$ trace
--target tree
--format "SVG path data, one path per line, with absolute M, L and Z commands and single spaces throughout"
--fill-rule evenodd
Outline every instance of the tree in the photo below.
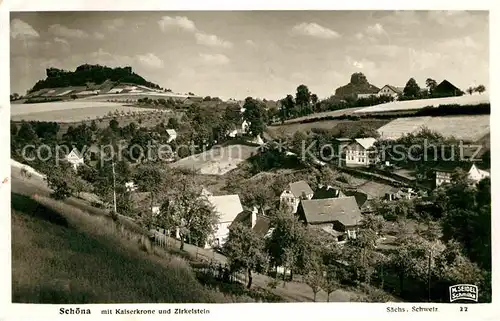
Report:
M 141 191 L 149 192 L 151 197 L 151 210 L 160 191 L 165 187 L 162 185 L 166 183 L 166 176 L 161 169 L 157 166 L 146 164 L 138 167 L 135 175 L 134 180 Z
M 167 125 L 168 128 L 177 129 L 179 129 L 180 124 L 179 123 L 179 122 L 176 117 L 171 117 L 173 118 L 169 118 Z
M 158 220 L 158 224 L 163 227 L 170 230 L 178 229 L 181 241 L 180 250 L 184 249 L 185 238 L 194 239 L 198 245 L 203 245 L 208 241 L 215 231 L 219 219 L 218 214 L 208 200 L 206 196 L 202 194 L 202 189 L 192 178 L 189 174 L 178 174 L 175 178 L 169 185 L 169 189 L 171 192 L 164 196 L 161 203 L 160 214 Z
M 113 132 L 117 132 L 119 128 L 119 123 L 116 119 L 112 119 L 111 121 L 110 119 L 109 126 Z
M 316 298 L 317 294 L 323 286 L 325 281 L 323 272 L 323 267 L 321 263 L 321 259 L 318 254 L 313 252 L 314 253 L 308 253 L 308 259 L 306 265 L 306 271 L 304 276 L 304 280 L 306 284 L 310 286 L 313 292 L 313 301 L 316 302 Z
M 360 228 L 374 231 L 377 235 L 381 235 L 385 225 L 385 221 L 383 217 L 380 215 L 369 214 L 365 214 L 361 223 L 361 224 Z
M 410 78 L 406 84 L 406 85 L 403 91 L 405 97 L 411 98 L 415 98 L 419 97 L 420 92 L 420 88 L 414 78 Z
M 303 264 L 305 260 L 301 260 L 301 259 L 306 251 L 308 244 L 307 232 L 303 224 L 297 220 L 295 216 L 285 211 L 278 211 L 273 219 L 272 225 L 274 229 L 272 234 L 267 240 L 266 248 L 272 264 L 283 267 L 285 272 L 288 268 L 293 274 L 293 269 L 300 268 L 301 263 Z
M 262 270 L 266 263 L 266 258 L 264 250 L 264 240 L 260 237 L 249 227 L 236 222 L 235 226 L 231 226 L 228 238 L 224 246 L 225 253 L 228 258 L 231 267 L 231 271 L 237 271 L 243 268 L 248 274 L 248 281 L 247 288 L 250 288 L 252 284 L 252 272 Z
M 481 84 L 474 88 L 475 91 L 481 94 L 486 90 L 485 86 Z
M 295 116 L 294 113 L 295 107 L 295 103 L 294 99 L 292 95 L 288 94 L 287 96 L 280 101 L 281 105 L 280 112 L 280 118 L 282 122 L 291 117 Z
M 69 172 L 72 169 L 65 167 L 67 168 L 61 167 L 56 167 L 49 171 L 46 178 L 49 188 L 53 189 L 53 194 L 52 194 L 54 198 L 60 200 L 65 199 L 71 196 L 73 192 L 73 189 L 69 182 L 67 178 L 71 175 Z
M 312 111 L 310 103 L 311 103 L 311 93 L 308 88 L 307 86 L 302 84 L 297 87 L 296 95 L 295 100 L 296 105 L 299 106 L 300 110 L 299 113 L 302 115 L 307 115 L 311 113 Z
M 470 95 L 474 94 L 472 93 L 475 92 L 475 88 L 471 87 L 468 87 L 466 90 L 466 92 Z
M 426 86 L 428 89 L 430 95 L 432 95 L 433 94 L 434 90 L 437 86 L 437 82 L 434 79 L 428 78 L 426 80 Z
M 90 192 L 92 189 L 92 185 L 78 176 L 72 170 L 68 178 L 69 181 L 73 191 L 75 192 L 77 197 L 80 197 L 80 193 L 83 192 Z
M 251 97 L 247 97 L 243 106 L 245 110 L 243 116 L 245 120 L 249 123 L 249 128 L 248 126 L 249 131 L 254 137 L 258 135 L 262 135 L 265 129 L 267 122 L 267 113 L 265 109 L 265 105 L 261 102 L 256 100 Z
M 329 302 L 330 298 L 330 294 L 338 288 L 340 283 L 339 280 L 339 275 L 341 272 L 338 263 L 334 262 L 329 262 L 329 263 L 326 267 L 326 272 L 322 286 L 322 288 L 327 294 L 327 302 Z

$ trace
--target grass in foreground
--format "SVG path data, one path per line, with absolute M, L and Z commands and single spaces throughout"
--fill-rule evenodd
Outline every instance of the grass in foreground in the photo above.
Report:
M 54 304 L 99 303 L 120 303 L 201 302 L 205 303 L 216 302 L 251 302 L 252 298 L 226 295 L 220 292 L 208 289 L 199 283 L 187 262 L 177 257 L 163 253 L 161 257 L 141 250 L 135 237 L 132 232 L 128 240 L 110 232 L 109 218 L 92 216 L 72 206 L 43 197 L 30 198 L 12 193 L 12 301 L 18 303 L 50 303 Z

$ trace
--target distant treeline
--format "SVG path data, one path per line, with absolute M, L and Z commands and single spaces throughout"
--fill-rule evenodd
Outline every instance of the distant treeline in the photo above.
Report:
M 108 80 L 121 83 L 127 83 L 146 86 L 152 88 L 161 89 L 161 87 L 154 83 L 147 81 L 142 77 L 133 72 L 131 67 L 123 67 L 111 68 L 106 66 L 85 64 L 85 65 L 78 66 L 74 72 L 62 70 L 57 68 L 50 68 L 46 69 L 47 78 L 44 80 L 39 80 L 29 92 L 32 92 L 47 88 L 56 88 L 74 86 L 85 86 L 89 83 L 97 84 L 101 84 Z
M 391 113 L 391 112 L 376 114 L 371 114 L 349 115 L 344 114 L 340 116 L 326 116 L 307 119 L 292 123 L 302 123 L 300 124 L 329 120 L 348 120 L 355 121 L 363 119 L 389 119 L 405 117 L 439 116 L 466 115 L 479 115 L 490 114 L 490 103 L 483 103 L 485 104 L 471 105 L 441 105 L 437 107 L 428 106 L 414 112 L 408 111 L 397 113 Z
M 52 102 L 63 101 L 63 98 L 57 98 L 53 97 L 55 98 L 31 98 L 24 101 L 23 104 L 30 104 L 37 103 Z

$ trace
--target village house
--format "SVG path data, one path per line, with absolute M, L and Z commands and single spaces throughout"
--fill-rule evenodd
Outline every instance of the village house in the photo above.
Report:
M 84 158 L 76 148 L 73 148 L 69 154 L 67 155 L 66 155 L 65 159 L 70 163 L 74 170 L 77 170 L 78 166 L 83 165 L 84 163 Z
M 463 95 L 463 91 L 458 88 L 452 84 L 447 80 L 444 80 L 433 89 L 432 94 L 435 97 L 446 97 L 459 96 Z
M 235 194 L 233 195 L 226 195 L 218 196 L 208 195 L 207 199 L 213 206 L 215 210 L 219 216 L 219 220 L 217 224 L 216 230 L 212 238 L 206 243 L 205 248 L 215 247 L 219 247 L 223 246 L 229 234 L 229 227 L 240 213 L 244 211 L 240 200 L 239 195 Z
M 233 228 L 237 224 L 241 224 L 250 228 L 260 237 L 266 238 L 272 233 L 271 222 L 270 218 L 266 216 L 258 214 L 258 210 L 255 206 L 252 210 L 245 210 L 238 214 L 229 227 L 229 229 Z
M 349 238 L 356 238 L 357 231 L 362 218 L 361 212 L 356 202 L 355 197 L 346 197 L 310 200 L 304 200 L 300 202 L 297 212 L 299 220 L 312 227 L 321 229 L 336 238 L 340 242 L 344 241 Z
M 452 174 L 457 168 L 461 168 L 467 173 L 469 178 L 473 183 L 477 183 L 481 180 L 487 177 L 490 177 L 490 173 L 487 171 L 479 169 L 475 164 L 471 163 L 465 163 L 465 164 L 454 167 L 451 166 L 447 167 L 442 166 L 435 169 L 435 187 L 438 187 L 442 185 L 447 183 L 451 183 Z
M 133 181 L 130 181 L 125 183 L 125 187 L 128 192 L 133 192 L 137 190 L 137 187 Z
M 176 133 L 175 129 L 168 129 L 166 130 L 168 138 L 167 143 L 169 143 L 173 141 L 177 138 L 177 131 Z
M 286 206 L 291 207 L 292 213 L 296 213 L 299 204 L 301 199 L 305 199 L 310 200 L 313 196 L 314 192 L 306 181 L 301 180 L 301 181 L 294 182 L 289 184 L 288 188 L 284 190 L 280 196 L 280 206 Z
M 392 187 L 385 195 L 385 199 L 389 201 L 400 200 L 409 200 L 414 198 L 418 196 L 417 192 L 415 192 L 412 188 L 406 187 L 397 188 L 399 187 Z
M 390 96 L 397 100 L 399 96 L 403 94 L 403 88 L 390 85 L 387 84 L 380 89 L 377 95 L 380 96 Z
M 323 199 L 332 198 L 345 197 L 345 196 L 340 189 L 337 189 L 329 185 L 322 185 L 320 184 L 314 193 L 312 198 L 310 199 Z
M 367 167 L 377 162 L 377 156 L 378 156 L 374 147 L 376 140 L 375 138 L 357 138 L 350 143 L 345 146 L 343 150 L 343 163 L 349 167 L 362 166 Z

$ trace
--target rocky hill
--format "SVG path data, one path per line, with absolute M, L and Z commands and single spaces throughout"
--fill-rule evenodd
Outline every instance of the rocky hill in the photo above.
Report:
M 369 83 L 366 77 L 363 73 L 355 73 L 351 75 L 350 81 L 347 85 L 337 88 L 335 91 L 335 96 L 341 98 L 351 97 L 355 97 L 359 94 L 376 94 L 379 90 L 379 88 Z
M 159 90 L 162 88 L 159 85 L 148 81 L 132 71 L 132 67 L 123 67 L 111 68 L 106 66 L 85 64 L 77 67 L 75 71 L 68 71 L 56 68 L 50 68 L 46 69 L 46 79 L 38 81 L 28 93 L 32 93 L 46 89 L 70 87 L 84 87 L 88 90 L 95 90 L 94 87 L 107 83 L 110 85 L 125 84 L 137 85 Z

